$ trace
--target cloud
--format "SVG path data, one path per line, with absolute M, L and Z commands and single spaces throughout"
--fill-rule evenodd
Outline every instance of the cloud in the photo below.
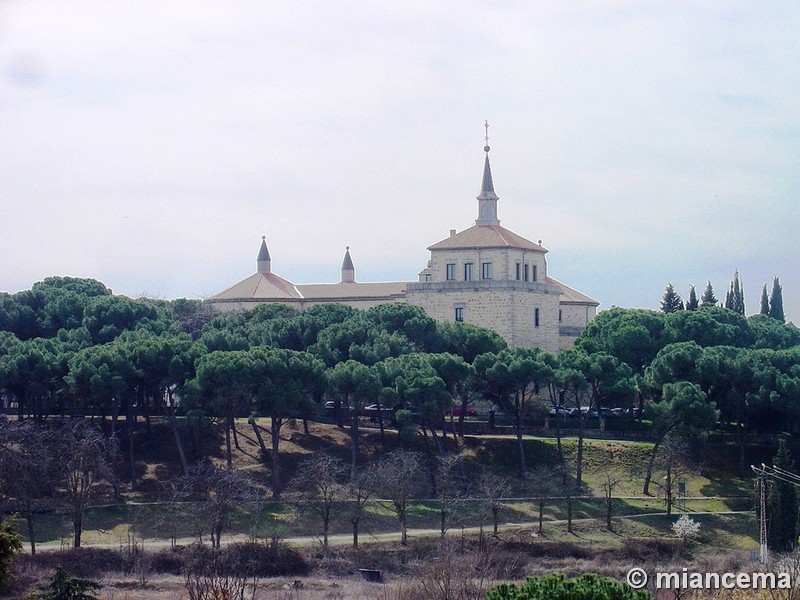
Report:
M 722 291 L 737 264 L 746 282 L 781 268 L 789 316 L 800 319 L 800 283 L 790 273 L 799 258 L 794 241 L 800 136 L 798 6 L 788 1 L 762 6 L 726 2 L 674 5 L 619 0 L 593 3 L 413 3 L 91 2 L 7 1 L 0 10 L 0 192 L 8 233 L 0 239 L 0 255 L 14 257 L 0 279 L 0 289 L 21 290 L 46 275 L 77 273 L 103 278 L 116 290 L 132 294 L 148 289 L 169 297 L 215 292 L 251 272 L 261 235 L 266 234 L 282 274 L 295 281 L 336 280 L 344 244 L 354 246 L 359 273 L 383 279 L 413 279 L 427 259 L 425 247 L 473 221 L 482 163 L 483 120 L 489 118 L 493 164 L 502 224 L 551 248 L 552 275 L 608 304 L 657 298 L 667 281 L 703 280 L 720 273 Z

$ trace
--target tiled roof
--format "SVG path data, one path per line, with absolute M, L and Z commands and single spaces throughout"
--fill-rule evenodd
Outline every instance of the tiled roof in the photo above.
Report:
M 556 285 L 560 288 L 560 294 L 559 301 L 562 303 L 567 303 L 588 304 L 598 306 L 600 302 L 548 276 L 545 278 L 545 282 Z
M 490 248 L 516 248 L 544 252 L 548 252 L 545 248 L 499 225 L 479 226 L 475 225 L 435 244 L 427 249 L 432 250 L 455 249 Z
M 272 273 L 256 273 L 223 291 L 208 298 L 209 301 L 244 299 L 272 300 L 301 299 L 302 295 L 294 284 Z
M 305 300 L 312 301 L 316 299 L 323 300 L 350 299 L 385 298 L 399 298 L 403 296 L 408 282 L 394 282 L 360 283 L 352 282 L 350 283 L 318 284 L 300 284 L 296 286 Z

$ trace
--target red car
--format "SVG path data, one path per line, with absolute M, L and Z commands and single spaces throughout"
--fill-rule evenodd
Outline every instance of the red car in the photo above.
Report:
M 454 407 L 447 410 L 446 415 L 461 416 L 462 412 L 462 407 Z M 467 416 L 477 416 L 477 411 L 473 409 L 467 408 L 464 414 Z

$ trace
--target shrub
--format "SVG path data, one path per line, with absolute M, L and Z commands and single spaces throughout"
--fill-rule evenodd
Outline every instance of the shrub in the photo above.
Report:
M 527 578 L 524 584 L 518 586 L 514 584 L 501 584 L 490 590 L 486 596 L 486 600 L 647 600 L 652 597 L 647 592 L 634 590 L 629 586 L 608 578 L 597 579 L 594 575 L 585 574 L 573 579 L 565 580 L 563 575 L 551 574 L 540 577 Z
M 58 567 L 46 586 L 41 587 L 42 592 L 35 597 L 41 600 L 98 600 L 98 597 L 94 595 L 94 591 L 99 590 L 100 586 L 97 582 L 87 579 L 82 579 L 71 576 L 62 568 Z
M 59 567 L 77 577 L 101 577 L 110 572 L 126 573 L 131 571 L 131 561 L 125 557 L 118 551 L 110 549 L 85 547 L 87 548 L 75 548 L 54 552 L 41 552 L 34 555 L 24 555 L 24 561 L 33 566 L 49 571 L 54 571 Z
M 4 588 L 11 579 L 10 567 L 16 555 L 22 548 L 22 543 L 19 535 L 16 530 L 16 519 L 12 517 L 4 520 L 0 520 L 0 589 Z

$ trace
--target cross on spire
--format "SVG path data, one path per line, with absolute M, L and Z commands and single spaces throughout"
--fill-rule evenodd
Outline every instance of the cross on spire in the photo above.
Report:
M 486 120 L 484 125 L 485 129 L 485 144 L 484 151 L 488 153 L 490 149 L 489 142 L 488 129 L 489 127 L 488 120 Z

